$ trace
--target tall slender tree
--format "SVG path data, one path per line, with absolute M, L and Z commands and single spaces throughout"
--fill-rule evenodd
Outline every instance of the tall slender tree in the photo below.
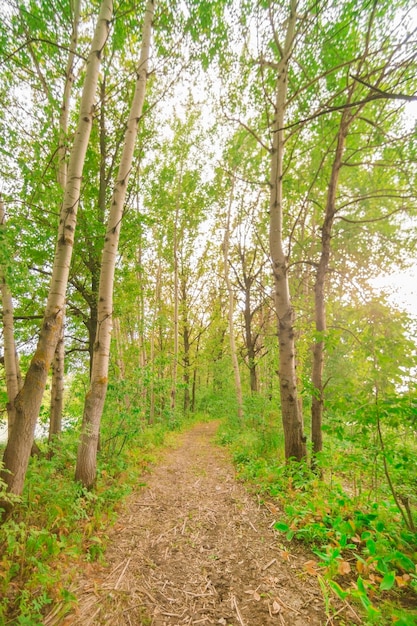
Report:
M 403 34 L 389 33 L 381 46 L 378 34 L 382 25 L 390 19 L 390 7 L 379 8 L 375 2 L 361 13 L 361 25 L 356 18 L 345 24 L 341 32 L 336 34 L 335 41 L 327 40 L 323 47 L 340 45 L 340 34 L 344 39 L 353 31 L 359 40 L 358 31 L 364 32 L 361 49 L 358 42 L 353 58 L 347 57 L 345 63 L 346 69 L 337 88 L 338 111 L 334 113 L 339 119 L 329 152 L 332 158 L 321 226 L 320 253 L 315 273 L 314 290 L 314 309 L 316 338 L 313 347 L 312 382 L 313 389 L 311 413 L 312 419 L 311 433 L 314 453 L 322 451 L 322 426 L 324 402 L 324 384 L 323 377 L 327 326 L 326 313 L 326 287 L 332 255 L 332 240 L 335 236 L 334 227 L 337 218 L 354 219 L 342 214 L 357 204 L 351 191 L 348 195 L 350 199 L 343 212 L 344 196 L 338 197 L 341 179 L 346 185 L 354 170 L 357 185 L 360 171 L 366 177 L 367 215 L 364 220 L 369 222 L 382 223 L 384 210 L 388 217 L 394 212 L 407 209 L 407 199 L 409 192 L 405 190 L 400 176 L 395 175 L 395 183 L 391 179 L 392 168 L 389 159 L 385 160 L 386 175 L 382 181 L 375 173 L 375 169 L 379 169 L 379 155 L 386 143 L 386 137 L 393 128 L 391 116 L 394 111 L 387 88 L 383 91 L 380 87 L 388 82 L 394 87 L 401 83 L 404 73 L 415 60 L 415 54 L 404 59 L 404 53 L 410 33 Z M 378 214 L 374 219 L 371 214 L 382 201 Z M 397 93 L 396 101 L 401 100 L 401 94 Z M 358 145 L 355 135 L 362 138 Z M 345 96 L 343 103 L 340 94 L 344 92 Z M 349 166 L 349 174 L 343 172 Z M 355 156 L 360 152 L 361 160 Z M 378 101 L 373 100 L 378 93 Z M 401 142 L 395 141 L 399 148 Z M 317 190 L 317 198 L 321 193 Z
M 150 55 L 152 24 L 155 8 L 155 0 L 148 0 L 145 10 L 140 58 L 137 70 L 137 81 L 128 121 L 119 169 L 111 203 L 103 251 L 98 298 L 98 320 L 91 376 L 90 390 L 86 394 L 80 443 L 78 449 L 75 477 L 86 487 L 92 487 L 96 477 L 96 459 L 100 425 L 108 384 L 108 370 L 112 324 L 114 275 L 117 256 L 119 236 L 121 225 L 128 182 L 131 170 L 139 122 L 141 118 L 144 104 Z
M 276 70 L 274 119 L 271 126 L 272 142 L 270 165 L 270 251 L 273 270 L 279 351 L 279 376 L 282 418 L 285 440 L 285 454 L 287 459 L 292 458 L 300 460 L 306 456 L 306 440 L 304 432 L 302 409 L 297 386 L 294 317 L 294 310 L 291 301 L 288 272 L 288 260 L 284 250 L 283 220 L 284 216 L 283 194 L 285 133 L 285 116 L 287 105 L 287 94 L 289 75 L 289 66 L 293 50 L 296 32 L 298 1 L 291 0 L 286 25 L 285 41 L 281 43 L 275 30 L 275 41 L 280 57 Z
M 67 182 L 67 176 L 68 166 L 67 162 L 68 142 L 68 130 L 71 98 L 74 79 L 74 65 L 76 52 L 81 11 L 81 0 L 72 0 L 71 6 L 72 14 L 72 32 L 65 77 L 65 82 L 59 121 L 58 173 L 58 183 L 64 192 Z M 65 314 L 63 314 L 60 336 L 57 345 L 52 365 L 51 400 L 50 410 L 49 443 L 62 432 L 62 416 L 64 397 L 64 370 L 65 348 L 64 332 L 65 328 Z
M 236 344 L 234 315 L 235 309 L 235 301 L 232 283 L 230 279 L 229 254 L 230 242 L 231 218 L 234 190 L 234 178 L 232 177 L 230 188 L 222 246 L 223 256 L 223 272 L 227 295 L 228 309 L 229 342 L 234 374 L 235 390 L 237 402 L 237 415 L 239 422 L 243 422 L 243 395 L 238 356 Z
M 94 105 L 102 51 L 108 36 L 113 10 L 112 0 L 102 0 L 100 11 L 87 63 L 86 73 L 80 107 L 78 124 L 69 160 L 68 175 L 61 212 L 50 288 L 42 326 L 35 354 L 32 359 L 22 388 L 15 400 L 15 424 L 5 450 L 3 459 L 4 465 L 2 476 L 10 492 L 20 495 L 23 489 L 36 424 L 50 366 L 60 336 L 69 270 L 73 247 L 77 212 L 79 201 L 84 161 L 93 121 Z
M 20 375 L 18 358 L 14 336 L 14 329 L 13 304 L 12 295 L 8 284 L 7 277 L 8 270 L 6 258 L 0 258 L 0 292 L 2 305 L 4 358 L 4 366 L 6 378 L 8 426 L 8 434 L 10 435 L 14 427 L 15 417 L 15 400 L 21 387 L 21 375 Z M 3 255 L 7 248 L 5 233 L 5 220 L 6 220 L 3 197 L 0 194 L 0 240 L 2 244 L 2 249 Z

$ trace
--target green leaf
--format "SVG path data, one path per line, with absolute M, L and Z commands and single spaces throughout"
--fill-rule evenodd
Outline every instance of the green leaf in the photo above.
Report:
M 345 591 L 341 588 L 339 584 L 332 580 L 331 580 L 329 581 L 328 582 L 329 586 L 340 599 L 343 600 L 349 595 L 349 592 Z
M 399 564 L 402 568 L 407 570 L 411 572 L 415 571 L 416 567 L 415 563 L 406 555 L 399 551 L 395 551 L 392 561 L 394 561 Z
M 383 591 L 387 591 L 391 589 L 395 583 L 395 571 L 391 571 L 387 573 L 386 573 L 380 584 L 380 590 Z
M 358 589 L 361 593 L 366 595 L 366 591 L 363 579 L 359 576 L 357 580 L 357 585 Z
M 286 523 L 282 522 L 277 522 L 274 524 L 274 528 L 279 531 L 282 532 L 288 532 L 290 529 L 288 525 Z
M 372 539 L 368 539 L 366 542 L 366 546 L 368 551 L 370 555 L 375 555 L 376 553 L 376 544 L 374 540 Z

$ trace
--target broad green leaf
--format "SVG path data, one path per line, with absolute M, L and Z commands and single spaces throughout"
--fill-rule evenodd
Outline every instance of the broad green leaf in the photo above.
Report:
M 281 532 L 285 532 L 289 531 L 290 528 L 289 527 L 286 523 L 282 522 L 277 522 L 273 525 L 275 529 L 280 531 Z
M 396 572 L 395 571 L 391 571 L 387 573 L 386 573 L 382 580 L 380 584 L 380 589 L 383 591 L 387 591 L 391 589 L 394 586 L 395 582 L 395 576 Z

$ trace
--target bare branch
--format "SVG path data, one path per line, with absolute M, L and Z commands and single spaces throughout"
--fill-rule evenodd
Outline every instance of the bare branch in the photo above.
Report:
M 271 148 L 267 146 L 255 132 L 247 125 L 239 119 L 233 117 L 229 117 L 228 114 L 223 111 L 223 113 L 227 120 L 231 122 L 237 123 L 245 129 L 248 133 L 252 135 L 255 139 L 267 152 L 271 152 Z
M 353 224 L 360 224 L 371 223 L 380 221 L 384 220 L 397 213 L 400 212 L 407 210 L 407 208 L 405 207 L 401 207 L 396 209 L 385 215 L 381 216 L 377 218 L 360 220 L 355 220 L 347 218 L 343 216 L 337 216 L 335 217 L 345 222 Z
M 389 99 L 400 100 L 408 102 L 417 102 L 417 95 L 411 95 L 400 93 L 390 93 L 370 84 L 357 76 L 350 75 L 351 78 L 356 81 L 370 89 L 374 94 L 374 96 L 375 97 L 369 96 L 369 99 L 374 99 L 384 98 Z M 379 96 L 377 98 L 375 96 Z
M 29 38 L 21 45 L 3 59 L 0 62 L 0 67 L 9 61 L 13 57 L 17 55 L 20 51 L 27 47 L 30 48 L 31 44 L 39 42 L 48 44 L 66 52 L 71 52 L 70 48 L 66 46 L 61 45 L 56 42 L 43 38 Z M 88 60 L 84 56 L 76 52 L 73 52 L 76 56 L 84 61 Z

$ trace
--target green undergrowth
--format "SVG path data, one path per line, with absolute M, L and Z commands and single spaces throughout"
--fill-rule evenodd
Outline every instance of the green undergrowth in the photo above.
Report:
M 381 478 L 377 489 L 373 485 L 374 475 L 367 476 L 365 463 L 361 470 L 362 487 L 352 492 L 349 475 L 345 471 L 338 473 L 337 466 L 345 468 L 347 451 L 338 451 L 334 446 L 330 456 L 328 450 L 318 462 L 322 479 L 304 463 L 285 464 L 282 455 L 282 436 L 276 427 L 245 426 L 241 428 L 224 424 L 218 432 L 218 443 L 229 445 L 236 465 L 239 477 L 251 483 L 277 518 L 275 526 L 283 546 L 283 556 L 291 552 L 291 542 L 303 542 L 315 556 L 306 560 L 304 575 L 317 577 L 324 597 L 329 623 L 348 624 L 412 626 L 417 625 L 417 535 L 406 526 L 393 498 Z
M 13 515 L 0 526 L 0 625 L 37 626 L 43 624 L 43 619 L 53 605 L 56 612 L 55 619 L 62 619 L 75 605 L 75 598 L 71 592 L 71 584 L 76 570 L 80 568 L 80 560 L 84 563 L 103 559 L 109 530 L 115 520 L 122 501 L 133 489 L 146 484 L 145 470 L 155 461 L 159 449 L 170 442 L 170 432 L 174 429 L 172 425 L 146 427 L 125 445 L 110 446 L 105 440 L 99 454 L 97 483 L 94 490 L 87 491 L 74 481 L 77 437 L 67 432 L 49 460 L 46 454 L 32 459 L 29 466 L 24 494 L 14 510 Z M 182 428 L 183 424 L 179 420 L 175 424 L 175 430 Z

